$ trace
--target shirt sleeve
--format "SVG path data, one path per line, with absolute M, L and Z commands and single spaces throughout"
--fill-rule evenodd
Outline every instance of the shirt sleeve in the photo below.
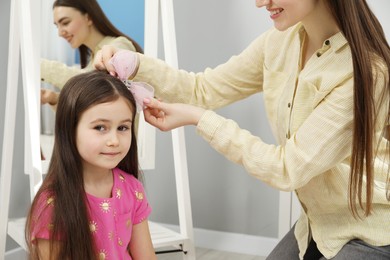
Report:
M 238 55 L 232 57 L 225 63 L 214 68 L 208 68 L 203 72 L 198 73 L 188 72 L 184 70 L 177 70 L 164 62 L 141 54 L 139 54 L 140 64 L 136 76 L 132 79 L 135 81 L 144 81 L 154 86 L 156 96 L 168 102 L 188 103 L 210 109 L 215 109 L 245 98 L 251 95 L 262 91 L 263 77 L 264 44 L 267 34 L 260 36 L 256 39 L 243 51 Z
M 75 66 L 68 66 L 62 62 L 51 60 L 41 59 L 40 67 L 41 73 L 41 80 L 50 84 L 60 89 L 62 89 L 65 84 L 70 78 L 84 72 L 88 70 Z
M 150 214 L 152 210 L 150 205 L 149 204 L 147 199 L 145 193 L 142 183 L 137 180 L 136 187 L 134 191 L 135 201 L 135 212 L 133 222 L 134 224 L 138 224 L 142 222 L 143 220 L 147 219 Z
M 86 67 L 82 69 L 78 66 L 68 66 L 61 62 L 52 60 L 42 59 L 40 64 L 41 74 L 41 80 L 61 89 L 70 78 L 74 76 L 94 69 L 93 64 L 93 52 L 90 60 Z M 107 43 L 108 44 L 115 46 L 118 48 L 130 50 L 135 51 L 135 48 L 132 42 L 125 37 L 122 36 L 114 38 L 109 37 Z M 95 51 L 100 50 L 101 46 L 98 46 Z
M 45 239 L 49 240 L 51 237 L 52 219 L 52 217 L 54 206 L 54 198 L 47 193 L 41 193 L 36 204 L 33 214 L 32 218 L 31 233 L 31 238 L 33 243 L 35 243 L 37 239 Z
M 197 125 L 197 131 L 211 146 L 230 160 L 244 166 L 248 173 L 272 186 L 281 190 L 290 191 L 300 188 L 316 176 L 330 169 L 347 158 L 351 152 L 353 109 L 353 82 L 351 78 L 348 82 L 332 90 L 313 111 L 294 134 L 288 139 L 284 145 L 276 145 L 266 144 L 262 139 L 239 127 L 234 121 L 226 119 L 211 111 L 206 111 Z
M 118 48 L 123 49 L 129 50 L 132 51 L 136 51 L 134 44 L 129 40 L 125 37 L 121 36 L 120 37 L 116 37 L 110 44 Z

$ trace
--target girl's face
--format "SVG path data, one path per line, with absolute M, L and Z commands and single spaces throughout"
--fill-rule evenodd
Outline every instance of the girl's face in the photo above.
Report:
M 88 14 L 83 14 L 78 10 L 71 7 L 60 6 L 58 7 L 54 7 L 53 12 L 54 19 L 54 23 L 57 27 L 59 36 L 63 38 L 68 41 L 72 48 L 77 48 L 82 45 L 86 43 L 91 31 L 91 26 L 93 26 L 93 22 L 89 18 Z
M 94 105 L 89 108 L 81 115 L 76 131 L 76 143 L 77 149 L 82 159 L 84 172 L 96 172 L 109 170 L 116 167 L 129 151 L 131 143 L 131 129 L 133 113 L 128 102 L 122 96 L 118 99 L 111 102 Z
M 321 0 L 298 0 L 300 1 L 292 0 L 256 0 L 256 6 L 260 8 L 262 7 L 266 7 L 270 14 L 270 18 L 274 21 L 274 25 L 277 30 L 283 31 L 296 24 L 299 22 L 305 22 L 305 20 L 309 20 L 313 18 L 319 6 L 318 2 Z

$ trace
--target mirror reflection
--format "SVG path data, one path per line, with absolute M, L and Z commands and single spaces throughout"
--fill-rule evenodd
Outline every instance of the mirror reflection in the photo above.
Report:
M 42 82 L 41 97 L 42 109 L 41 114 L 42 150 L 42 159 L 49 159 L 53 141 L 55 111 L 59 93 L 64 85 L 71 77 L 94 69 L 92 64 L 95 54 L 103 45 L 113 45 L 119 48 L 144 53 L 142 48 L 143 42 L 143 5 L 130 3 L 135 1 L 123 1 L 124 8 L 129 6 L 128 10 L 137 10 L 137 15 L 132 15 L 130 19 L 126 18 L 131 16 L 122 16 L 120 20 L 116 21 L 117 26 L 109 18 L 110 13 L 117 12 L 111 17 L 118 17 L 117 8 L 114 9 L 104 1 L 100 1 L 103 5 L 94 0 L 58 0 L 54 1 L 42 0 L 42 19 L 42 57 L 40 61 L 41 78 Z M 135 40 L 133 33 L 141 40 Z M 119 27 L 125 28 L 126 33 L 122 31 Z

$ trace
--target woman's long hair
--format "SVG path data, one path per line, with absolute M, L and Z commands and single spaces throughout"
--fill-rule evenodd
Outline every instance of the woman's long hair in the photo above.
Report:
M 137 52 L 143 53 L 143 51 L 139 44 L 134 40 L 117 29 L 108 19 L 99 5 L 96 0 L 56 0 L 53 4 L 53 8 L 61 6 L 69 7 L 74 8 L 78 10 L 83 14 L 88 14 L 93 23 L 97 30 L 105 36 L 119 37 L 120 36 L 126 37 L 128 40 L 132 42 L 135 47 Z M 80 63 L 82 69 L 87 66 L 90 55 L 91 50 L 85 45 L 81 45 L 78 49 L 80 54 Z
M 94 244 L 89 227 L 89 218 L 86 193 L 84 189 L 82 161 L 76 145 L 76 129 L 82 113 L 92 106 L 102 103 L 114 101 L 121 97 L 127 100 L 133 114 L 133 120 L 136 113 L 135 101 L 131 93 L 121 81 L 103 72 L 94 71 L 77 75 L 69 80 L 62 89 L 57 108 L 55 124 L 55 139 L 52 157 L 47 175 L 31 206 L 26 225 L 26 242 L 29 247 L 31 259 L 38 259 L 37 252 L 32 240 L 31 233 L 35 225 L 39 223 L 40 206 L 38 200 L 48 194 L 54 198 L 54 204 L 51 222 L 52 226 L 50 237 L 51 253 L 51 259 L 97 259 L 97 253 L 94 248 Z M 134 123 L 131 127 L 132 142 L 129 151 L 117 167 L 138 178 L 139 169 L 136 138 L 134 134 Z M 59 243 L 54 242 L 59 239 Z
M 349 44 L 351 51 L 353 63 L 354 89 L 354 112 L 353 135 L 350 178 L 349 187 L 349 203 L 351 211 L 354 216 L 359 216 L 358 209 L 358 205 L 363 210 L 365 216 L 370 215 L 372 208 L 374 174 L 374 160 L 376 152 L 375 127 L 377 122 L 376 118 L 379 113 L 379 109 L 386 109 L 387 113 L 386 123 L 383 127 L 383 136 L 387 139 L 386 154 L 388 162 L 390 156 L 389 145 L 389 134 L 390 110 L 389 106 L 390 94 L 389 76 L 390 60 L 390 49 L 381 25 L 367 4 L 365 0 L 331 0 L 327 2 L 338 25 Z M 378 74 L 386 79 L 384 86 L 375 86 Z M 363 188 L 364 179 L 366 179 L 366 184 Z M 379 102 L 386 107 L 374 103 Z M 362 192 L 365 188 L 365 194 Z M 380 97 L 379 100 L 375 97 Z

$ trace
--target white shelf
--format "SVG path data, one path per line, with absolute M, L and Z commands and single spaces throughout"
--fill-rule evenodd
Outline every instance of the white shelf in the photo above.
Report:
M 26 218 L 20 218 L 16 219 L 10 219 L 8 222 L 8 235 L 24 249 L 26 250 L 27 248 L 25 241 L 25 228 Z
M 152 239 L 152 242 L 155 249 L 170 246 L 174 246 L 178 248 L 180 248 L 182 244 L 188 241 L 189 239 L 179 233 L 165 227 L 160 224 L 153 222 L 149 221 L 149 226 Z

